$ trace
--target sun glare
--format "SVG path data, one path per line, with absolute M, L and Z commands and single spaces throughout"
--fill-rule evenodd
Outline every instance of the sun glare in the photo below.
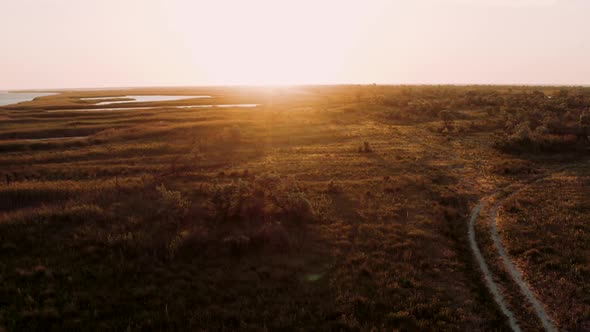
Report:
M 2 35 L 3 50 L 0 55 L 0 89 L 68 87 L 193 85 L 374 83 L 405 84 L 587 84 L 590 67 L 585 59 L 590 57 L 590 48 L 578 32 L 587 30 L 588 1 L 579 0 L 562 1 L 550 0 L 417 0 L 413 1 L 371 0 L 358 1 L 182 0 L 119 1 L 115 0 L 87 1 L 61 0 L 57 1 L 9 0 L 0 9 L 0 30 L 16 32 Z
M 344 79 L 341 74 L 349 63 L 365 27 L 369 22 L 369 17 L 358 11 L 357 7 L 332 1 L 317 2 L 313 1 L 301 1 L 288 3 L 264 0 L 257 0 L 245 2 L 231 2 L 231 11 L 226 0 L 207 7 L 208 14 L 200 10 L 198 2 L 192 5 L 193 11 L 180 10 L 174 6 L 166 6 L 166 13 L 170 18 L 172 33 L 183 46 L 191 60 L 192 65 L 200 71 L 208 80 L 221 84 L 272 84 L 327 83 Z

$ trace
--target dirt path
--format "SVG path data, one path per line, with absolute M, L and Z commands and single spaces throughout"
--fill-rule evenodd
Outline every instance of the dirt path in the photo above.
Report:
M 512 279 L 519 287 L 522 293 L 533 307 L 535 313 L 541 322 L 545 330 L 551 332 L 558 331 L 552 323 L 545 310 L 544 307 L 535 296 L 524 280 L 521 273 L 516 268 L 506 251 L 501 242 L 497 227 L 497 210 L 504 200 L 502 200 L 493 207 L 490 217 L 491 236 L 494 242 L 495 247 L 503 262 L 503 265 L 510 275 Z
M 499 290 L 497 285 L 494 281 L 491 273 L 485 261 L 477 244 L 474 227 L 476 221 L 482 208 L 490 197 L 486 197 L 473 209 L 469 223 L 468 234 L 470 247 L 484 276 L 485 282 L 487 287 L 493 296 L 495 301 L 501 310 L 508 319 L 511 329 L 516 332 L 520 332 L 521 330 L 513 314 L 509 309 L 502 295 Z
M 524 280 L 521 273 L 517 270 L 502 244 L 498 231 L 496 218 L 498 209 L 506 199 L 518 191 L 515 191 L 497 202 L 492 209 L 489 221 L 490 221 L 491 235 L 494 245 L 498 254 L 501 258 L 505 269 L 509 274 L 513 282 L 517 284 L 525 298 L 531 305 L 535 314 L 541 322 L 545 330 L 551 332 L 558 331 L 547 314 L 542 304 L 535 296 Z M 481 210 L 496 193 L 484 198 L 472 211 L 468 229 L 469 240 L 471 249 L 480 268 L 484 276 L 485 282 L 487 287 L 490 291 L 501 310 L 508 319 L 510 327 L 514 331 L 521 331 L 514 314 L 509 308 L 507 304 L 499 290 L 498 286 L 495 282 L 486 262 L 482 255 L 477 243 L 475 236 L 475 223 L 479 215 Z

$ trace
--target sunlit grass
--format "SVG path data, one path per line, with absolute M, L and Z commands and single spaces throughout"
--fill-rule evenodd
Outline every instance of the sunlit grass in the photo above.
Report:
M 548 159 L 559 161 L 563 156 L 517 144 L 519 156 L 497 150 L 497 135 L 513 135 L 505 125 L 516 117 L 535 125 L 536 114 L 518 110 L 515 105 L 533 100 L 527 88 L 459 87 L 327 86 L 279 90 L 215 88 L 136 91 L 132 93 L 211 94 L 220 103 L 261 103 L 256 109 L 174 109 L 171 103 L 157 103 L 162 109 L 103 112 L 46 112 L 42 110 L 79 107 L 75 97 L 95 97 L 113 92 L 72 93 L 40 99 L 0 113 L 11 120 L 0 122 L 0 266 L 1 288 L 0 325 L 12 330 L 105 328 L 110 329 L 275 329 L 362 330 L 378 329 L 423 330 L 485 330 L 505 328 L 503 319 L 486 294 L 466 243 L 466 219 L 470 206 L 485 194 L 505 184 L 534 176 Z M 55 136 L 83 132 L 89 137 L 73 141 L 32 142 L 16 138 Z M 574 160 L 582 144 L 576 141 L 569 153 Z M 448 120 L 439 114 L 448 109 Z M 576 125 L 570 118 L 563 124 Z

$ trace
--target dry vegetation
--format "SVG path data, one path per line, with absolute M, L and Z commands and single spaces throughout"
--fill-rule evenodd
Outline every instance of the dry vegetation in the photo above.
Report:
M 587 165 L 581 164 L 530 186 L 522 190 L 505 204 L 501 213 L 501 227 L 510 254 L 515 257 L 519 267 L 524 271 L 526 277 L 548 307 L 561 323 L 562 329 L 570 331 L 584 331 L 590 329 L 590 226 L 588 221 L 590 216 L 590 200 L 588 188 L 590 181 Z
M 486 292 L 466 241 L 468 211 L 482 195 L 549 169 L 543 164 L 580 161 L 587 146 L 585 113 L 590 102 L 590 90 L 518 87 L 374 86 L 319 86 L 269 89 L 247 88 L 153 89 L 103 92 L 74 91 L 0 109 L 0 327 L 13 330 L 107 329 L 112 330 L 297 330 L 507 330 L 504 319 Z M 541 284 L 563 279 L 564 290 L 551 298 L 551 306 L 570 304 L 587 315 L 576 322 L 563 315 L 557 316 L 564 326 L 588 328 L 588 299 L 587 280 L 588 228 L 580 214 L 554 202 L 550 213 L 571 218 L 553 238 L 544 237 L 536 222 L 532 232 L 512 222 L 506 239 L 519 262 L 530 248 L 511 247 L 523 235 L 539 251 L 540 263 L 530 266 L 532 275 L 553 271 L 531 282 Z M 71 109 L 99 108 L 76 98 L 106 96 L 115 98 L 130 94 L 207 94 L 214 99 L 128 105 L 133 107 L 158 106 L 162 108 L 84 112 Z M 257 103 L 257 108 L 174 108 L 173 105 Z M 572 195 L 569 204 L 583 204 L 583 195 Z M 560 194 L 547 191 L 534 200 L 543 200 Z M 578 279 L 586 287 L 576 293 L 571 287 Z M 566 242 L 573 233 L 582 245 Z M 30 140 L 69 136 L 73 139 Z M 524 208 L 520 213 L 542 213 Z M 553 268 L 568 263 L 571 269 Z

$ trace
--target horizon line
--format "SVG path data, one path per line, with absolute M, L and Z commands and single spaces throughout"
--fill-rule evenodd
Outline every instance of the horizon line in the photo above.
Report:
M 84 90 L 95 90 L 100 91 L 107 90 L 130 89 L 178 88 L 217 88 L 226 87 L 230 88 L 245 87 L 261 88 L 278 87 L 324 86 L 369 86 L 373 85 L 384 86 L 456 86 L 460 87 L 471 86 L 502 86 L 507 87 L 511 86 L 522 87 L 590 87 L 590 83 L 582 84 L 577 84 L 569 83 L 565 84 L 547 83 L 382 83 L 375 82 L 373 83 L 356 83 L 349 82 L 345 83 L 300 83 L 288 84 L 284 83 L 278 84 L 208 84 L 186 85 L 148 85 L 126 86 L 97 86 L 75 87 L 43 88 L 29 88 L 7 89 L 0 89 L 0 92 L 26 92 L 30 91 L 39 92 L 45 92 Z

